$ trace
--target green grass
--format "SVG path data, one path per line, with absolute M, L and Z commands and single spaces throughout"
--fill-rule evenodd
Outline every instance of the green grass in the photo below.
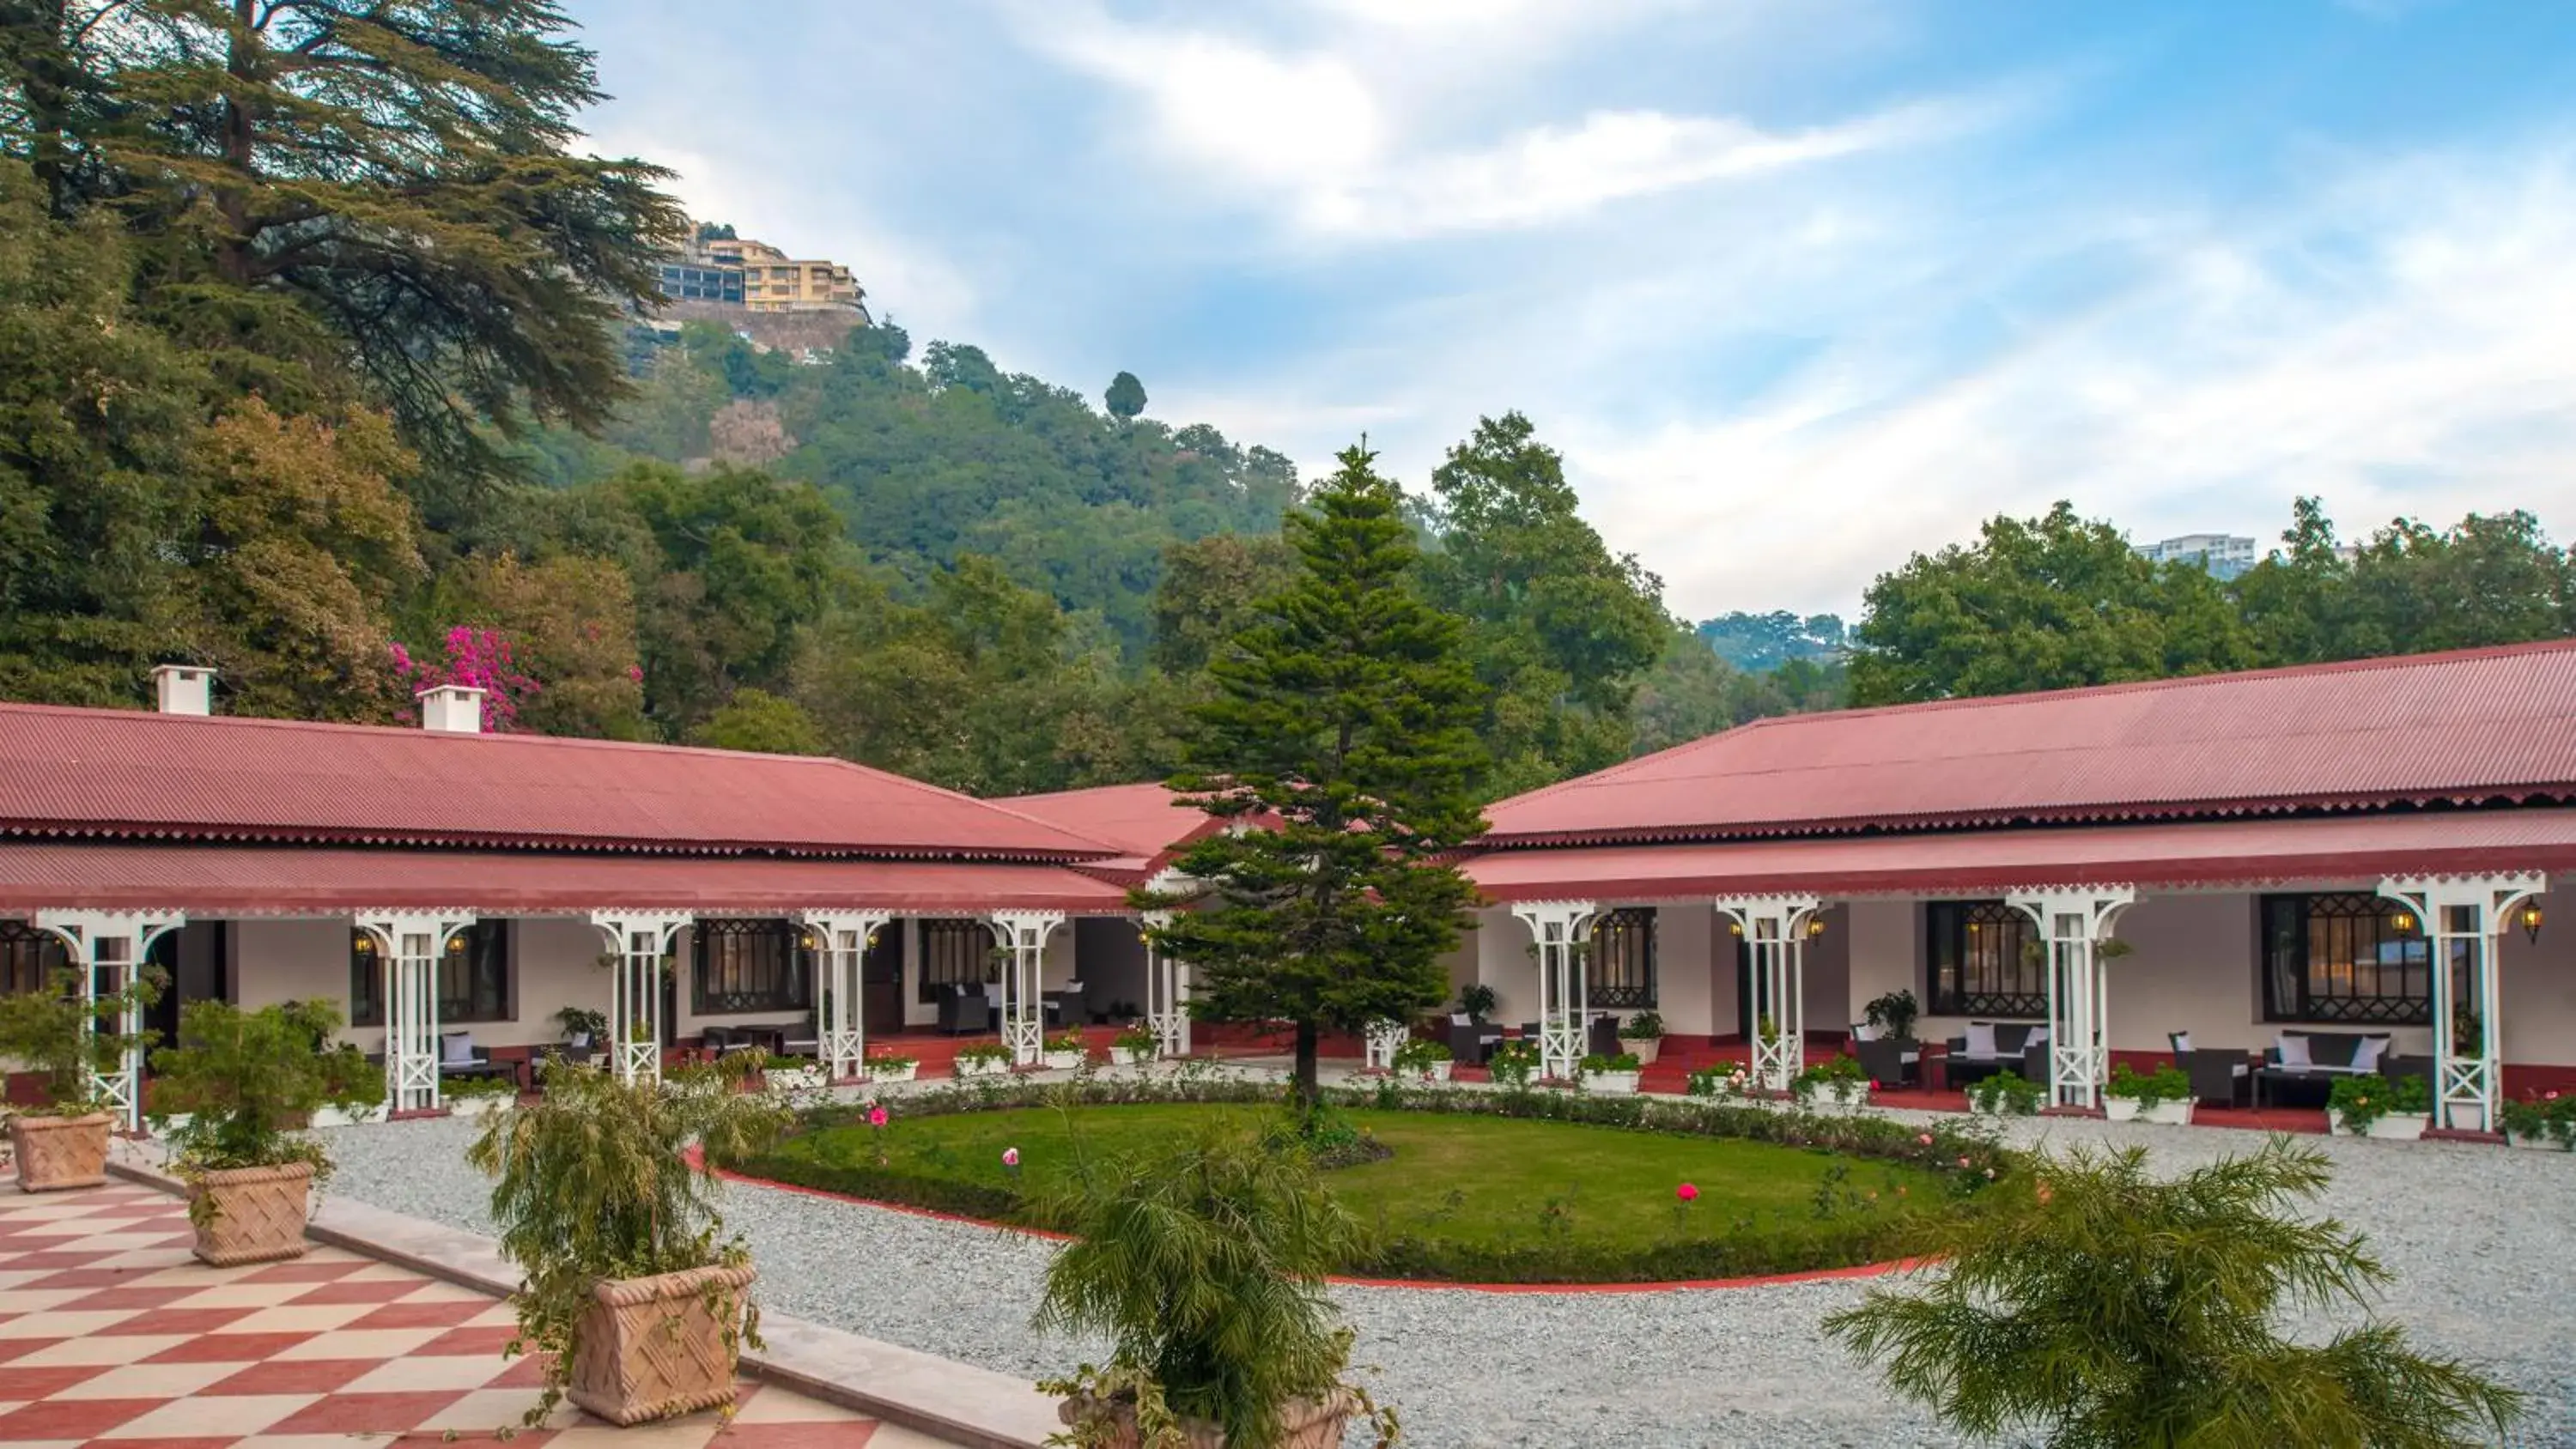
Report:
M 1392 1159 L 1328 1172 L 1327 1189 L 1371 1232 L 1371 1255 L 1350 1269 L 1418 1276 L 1525 1281 L 1714 1276 L 1849 1265 L 1889 1255 L 1897 1232 L 1955 1203 L 1952 1180 L 1917 1166 L 1761 1142 L 1478 1115 L 1351 1109 L 1348 1120 L 1394 1149 Z M 1212 1113 L 1266 1121 L 1265 1109 L 1248 1105 L 1148 1104 L 1002 1110 L 896 1119 L 881 1135 L 863 1126 L 830 1126 L 789 1140 L 765 1161 L 744 1165 L 756 1174 L 983 1215 L 1018 1217 L 1017 1200 L 1075 1168 L 1078 1155 L 1100 1160 L 1147 1149 Z M 1675 1190 L 1687 1181 L 1700 1195 L 1685 1206 Z M 1020 1152 L 1017 1174 L 1001 1162 L 1007 1148 Z

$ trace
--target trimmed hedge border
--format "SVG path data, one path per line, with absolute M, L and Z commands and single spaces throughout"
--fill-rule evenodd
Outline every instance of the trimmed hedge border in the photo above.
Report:
M 1366 1253 L 1336 1270 L 1351 1276 L 1495 1284 L 1668 1282 L 1762 1277 L 1865 1266 L 1920 1254 L 1936 1227 L 1978 1209 L 1987 1188 L 2016 1174 L 2024 1158 L 1998 1146 L 1992 1126 L 1976 1119 L 1921 1128 L 1874 1117 L 1532 1089 L 1493 1091 L 1417 1088 L 1389 1082 L 1374 1087 L 1326 1089 L 1332 1106 L 1552 1121 L 1653 1134 L 1732 1139 L 1834 1152 L 1857 1159 L 1938 1172 L 1951 1184 L 1953 1200 L 1897 1220 L 1826 1217 L 1632 1248 L 1596 1246 L 1575 1240 L 1490 1246 L 1376 1233 Z M 1153 1079 L 1088 1077 L 1057 1085 L 977 1079 L 888 1101 L 903 1117 L 1054 1107 L 1158 1103 L 1275 1106 L 1283 1099 L 1278 1087 L 1228 1076 L 1188 1075 Z M 746 1177 L 1004 1224 L 1056 1231 L 1015 1190 L 865 1165 L 832 1164 L 774 1151 L 719 1164 Z M 803 1113 L 806 1131 L 861 1124 L 865 1107 L 840 1104 Z

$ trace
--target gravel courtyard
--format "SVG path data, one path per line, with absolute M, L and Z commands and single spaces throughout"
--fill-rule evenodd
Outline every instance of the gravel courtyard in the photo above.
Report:
M 1753 1289 L 1572 1294 L 1345 1288 L 1337 1290 L 1361 1336 L 1358 1362 L 1378 1367 L 1375 1390 L 1402 1410 L 1408 1442 L 1424 1446 L 1902 1446 L 1959 1444 L 1880 1392 L 1873 1379 L 1817 1332 L 1820 1317 L 1860 1296 L 1860 1284 L 1818 1283 Z M 2362 1231 L 2398 1278 L 2382 1306 L 2432 1348 L 2481 1360 L 2533 1401 L 2517 1445 L 2576 1446 L 2576 1156 L 2461 1145 L 2308 1138 L 2325 1146 L 2339 1166 L 2324 1208 Z M 1064 1369 L 1099 1346 L 1037 1337 L 1026 1326 L 1050 1247 L 1014 1234 L 747 1185 L 729 1192 L 728 1218 L 749 1237 L 762 1274 L 761 1299 L 776 1310 L 1031 1378 Z M 483 1183 L 461 1160 L 476 1122 L 436 1119 L 329 1133 L 341 1169 L 329 1190 L 387 1208 L 488 1233 Z M 2179 1167 L 2260 1145 L 2252 1132 L 2055 1120 L 2012 1124 L 2018 1140 L 2147 1142 L 2159 1163 Z

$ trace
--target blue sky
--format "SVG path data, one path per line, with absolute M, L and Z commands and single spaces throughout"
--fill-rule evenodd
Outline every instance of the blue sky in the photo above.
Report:
M 2146 540 L 2206 528 L 2274 537 L 2299 493 L 2319 494 L 2350 535 L 2392 518 L 2531 508 L 2563 538 L 2576 524 L 2576 5 L 2563 0 L 2222 0 L 2141 4 L 1884 0 L 1304 0 L 1156 5 L 1075 0 L 762 0 L 725 6 L 573 0 L 615 100 L 589 118 L 596 146 L 672 165 L 693 211 L 799 252 L 841 258 L 918 346 L 947 337 L 1094 396 L 1121 367 L 1145 380 L 1154 416 L 1276 446 L 1313 469 L 1363 432 L 1411 487 L 1484 415 L 1518 407 L 1564 452 L 1595 524 L 1664 577 L 1675 611 L 1855 609 L 1871 577 L 2004 511 L 2035 513 L 2060 496 Z

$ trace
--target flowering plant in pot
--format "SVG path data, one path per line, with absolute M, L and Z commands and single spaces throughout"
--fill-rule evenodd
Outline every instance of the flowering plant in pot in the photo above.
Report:
M 1839 1054 L 1806 1065 L 1791 1083 L 1791 1095 L 1802 1106 L 1828 1106 L 1847 1109 L 1866 1105 L 1873 1085 L 1864 1066 L 1854 1057 Z
M 1071 1228 L 1076 1238 L 1052 1262 L 1035 1322 L 1040 1329 L 1100 1335 L 1113 1345 L 1110 1360 L 1038 1386 L 1063 1398 L 1064 1442 L 1093 1449 L 1339 1449 L 1348 1420 L 1365 1415 L 1381 1448 L 1395 1442 L 1395 1417 L 1343 1379 L 1353 1340 L 1325 1291 L 1324 1274 L 1356 1247 L 1361 1229 L 1323 1190 L 1293 1122 L 1263 1134 L 1240 1120 L 1220 1118 L 1142 1158 L 1091 1159 L 1047 1194 L 1042 1216 Z
M 890 1050 L 881 1049 L 867 1055 L 865 1059 L 865 1076 L 870 1082 L 900 1082 L 914 1080 L 918 1072 L 920 1059 Z
M 2500 1116 L 2510 1143 L 2515 1147 L 2541 1150 L 2576 1151 L 2576 1094 L 2552 1090 L 2504 1103 Z
M 1042 1045 L 1042 1060 L 1045 1068 L 1055 1070 L 1078 1070 L 1089 1063 L 1088 1049 L 1081 1031 L 1076 1028 L 1068 1028 L 1044 1039 Z
M 1527 1038 L 1508 1038 L 1498 1043 L 1487 1064 L 1491 1082 L 1509 1089 L 1526 1089 L 1540 1066 L 1541 1056 L 1536 1042 Z
M 1639 1057 L 1632 1053 L 1623 1053 L 1616 1056 L 1593 1054 L 1583 1058 L 1577 1068 L 1578 1080 L 1583 1090 L 1602 1094 L 1633 1094 L 1637 1091 L 1642 1065 Z
M 724 1232 L 711 1164 L 761 1150 L 789 1130 L 795 1113 L 774 1095 L 736 1090 L 763 1065 L 756 1050 L 670 1071 L 662 1080 L 623 1080 L 599 1068 L 557 1060 L 543 1066 L 543 1095 L 490 1119 L 468 1152 L 468 1163 L 496 1179 L 490 1203 L 503 1254 L 525 1275 L 512 1299 L 519 1330 L 507 1351 L 548 1353 L 542 1395 L 526 1422 L 539 1424 L 562 1397 L 611 1423 L 626 1425 L 732 1402 L 740 1348 L 759 1345 L 757 1312 L 747 1296 L 754 1274 L 745 1245 Z
M 285 1002 L 248 1012 L 218 999 L 186 1004 L 177 1045 L 153 1053 L 155 1123 L 185 1117 L 169 1131 L 170 1164 L 188 1188 L 196 1257 L 219 1266 L 297 1257 L 307 1250 L 303 1232 L 313 1188 L 328 1178 L 332 1162 L 321 1143 L 296 1131 L 326 1104 L 348 1107 L 360 1089 L 341 1074 L 347 1064 L 335 1053 L 314 1050 L 340 1026 L 336 1005 L 320 1001 Z
M 1138 1025 L 1123 1029 L 1114 1040 L 1113 1049 L 1117 1059 L 1131 1066 L 1142 1067 L 1150 1064 L 1157 1058 L 1159 1051 L 1159 1040 L 1150 1028 Z
M 1414 1076 L 1426 1081 L 1444 1081 L 1449 1079 L 1453 1064 L 1453 1053 L 1446 1043 L 1422 1038 L 1409 1038 L 1393 1052 L 1390 1062 L 1391 1068 L 1400 1076 Z
M 2045 1099 L 2045 1093 L 2039 1084 L 2029 1080 L 2017 1071 L 2001 1071 L 1980 1079 L 1970 1085 L 1966 1094 L 1974 1113 L 1995 1116 L 2019 1116 L 2036 1115 Z
M 2164 1125 L 2187 1125 L 2191 1120 L 2193 1105 L 2190 1078 L 2180 1067 L 2167 1064 L 2148 1074 L 2138 1074 L 2125 1065 L 2115 1065 L 2109 1082 L 2104 1089 L 2105 1116 L 2114 1121 L 2136 1119 Z
M 99 996 L 94 1004 L 82 998 L 80 970 L 67 967 L 53 973 L 45 989 L 0 996 L 0 1055 L 41 1075 L 42 1102 L 15 1108 L 8 1125 L 20 1190 L 34 1193 L 102 1184 L 113 1118 L 99 1089 L 98 1070 L 114 1068 L 130 1049 L 148 1043 L 149 1033 L 126 1035 L 115 1029 L 130 1008 L 138 1011 L 158 999 L 160 983 L 155 972 L 138 972 L 123 991 Z
M 1616 1033 L 1627 1052 L 1634 1054 L 1641 1065 L 1650 1064 L 1657 1060 L 1665 1026 L 1658 1012 L 1647 1010 L 1634 1013 L 1620 1024 Z
M 2329 1111 L 2334 1129 L 2342 1134 L 2404 1140 L 2420 1138 L 2430 1122 L 2431 1092 L 2428 1083 L 2416 1076 L 2389 1078 L 2372 1075 L 2338 1077 L 2330 1088 Z
M 954 1054 L 954 1075 L 961 1078 L 1001 1074 L 1010 1071 L 1012 1053 L 1007 1047 L 995 1042 L 977 1042 L 961 1048 Z
M 1738 1102 L 1749 1100 L 1753 1095 L 1754 1087 L 1746 1066 L 1741 1063 L 1719 1063 L 1688 1073 L 1684 1090 L 1688 1096 Z

